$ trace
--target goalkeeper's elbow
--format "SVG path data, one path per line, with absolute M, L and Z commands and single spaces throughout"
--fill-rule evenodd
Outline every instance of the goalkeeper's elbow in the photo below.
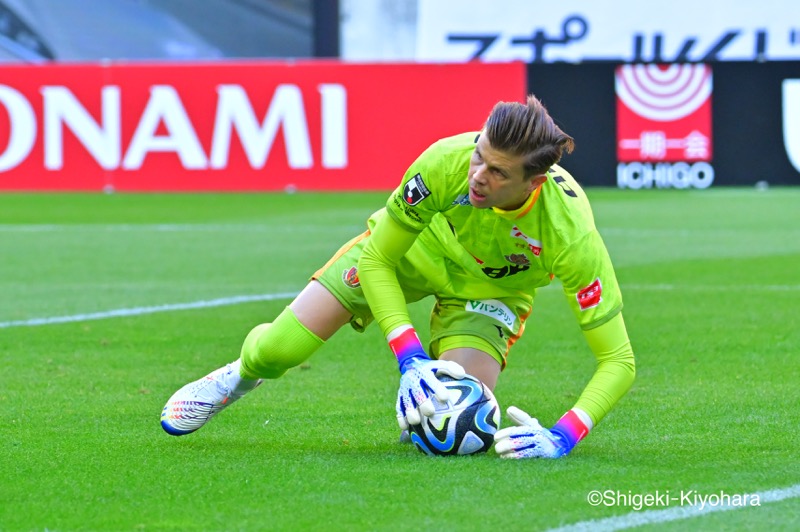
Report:
M 628 351 L 620 354 L 607 361 L 617 365 L 620 369 L 620 373 L 626 376 L 631 385 L 635 379 L 636 373 L 636 369 L 635 358 L 632 349 Z
M 609 372 L 617 377 L 619 385 L 626 390 L 631 386 L 635 379 L 636 375 L 636 370 L 635 357 L 628 343 L 628 349 L 623 351 L 612 354 L 598 361 L 598 370 Z

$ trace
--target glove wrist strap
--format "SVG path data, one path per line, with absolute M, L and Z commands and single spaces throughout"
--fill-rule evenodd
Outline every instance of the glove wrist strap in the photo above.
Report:
M 401 333 L 388 342 L 390 348 L 396 357 L 402 374 L 418 359 L 429 359 L 425 352 L 417 335 L 414 329 L 410 327 Z
M 570 410 L 560 418 L 558 422 L 551 428 L 551 432 L 559 436 L 564 444 L 566 448 L 565 454 L 570 452 L 578 442 L 582 440 L 589 432 L 590 428 L 581 420 L 579 416 L 574 410 Z

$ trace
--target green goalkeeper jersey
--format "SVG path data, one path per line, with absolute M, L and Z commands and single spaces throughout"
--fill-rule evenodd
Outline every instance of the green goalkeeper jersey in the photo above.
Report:
M 404 258 L 426 277 L 435 293 L 450 297 L 478 300 L 505 297 L 519 297 L 532 300 L 538 288 L 548 285 L 556 277 L 561 283 L 570 306 L 583 330 L 593 329 L 617 315 L 622 307 L 621 294 L 607 250 L 595 226 L 590 205 L 583 191 L 570 174 L 557 165 L 547 172 L 547 179 L 520 208 L 513 211 L 474 208 L 469 202 L 468 168 L 478 133 L 472 132 L 443 139 L 432 145 L 411 165 L 397 189 L 391 194 L 385 209 L 373 215 L 372 224 L 386 213 L 410 231 L 420 234 Z
M 574 405 L 597 423 L 604 417 L 629 388 L 635 376 L 633 353 L 623 320 L 621 294 L 607 251 L 595 226 L 591 209 L 583 190 L 567 172 L 555 165 L 547 173 L 547 178 L 520 208 L 513 211 L 474 208 L 470 202 L 468 177 L 470 161 L 479 133 L 473 132 L 440 140 L 427 149 L 410 167 L 399 186 L 390 196 L 385 207 L 370 218 L 372 234 L 359 259 L 358 274 L 371 311 L 385 335 L 410 322 L 405 302 L 433 293 L 440 299 L 448 298 L 472 301 L 523 299 L 526 305 L 513 304 L 515 308 L 524 308 L 532 303 L 537 289 L 559 279 L 571 308 L 597 361 L 595 373 Z

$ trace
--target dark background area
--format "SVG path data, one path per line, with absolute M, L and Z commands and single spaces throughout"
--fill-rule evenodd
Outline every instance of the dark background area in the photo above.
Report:
M 713 79 L 712 110 L 713 159 L 711 163 L 715 171 L 714 185 L 752 185 L 760 180 L 773 185 L 800 185 L 800 174 L 791 164 L 785 151 L 782 129 L 782 103 L 781 84 L 784 79 L 800 79 L 800 62 L 711 62 Z M 615 63 L 589 63 L 585 64 L 528 64 L 528 89 L 541 99 L 561 127 L 576 139 L 576 150 L 563 159 L 563 165 L 582 183 L 588 185 L 616 186 L 616 104 L 614 84 Z

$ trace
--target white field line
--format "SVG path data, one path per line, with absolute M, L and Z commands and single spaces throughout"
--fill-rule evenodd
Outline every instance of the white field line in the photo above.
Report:
M 716 512 L 730 511 L 745 508 L 758 507 L 753 504 L 727 504 L 710 505 L 696 504 L 689 506 L 678 506 L 661 510 L 634 511 L 618 516 L 583 521 L 561 527 L 547 530 L 547 532 L 609 532 L 628 529 L 653 524 L 657 524 L 693 518 Z M 800 497 L 800 483 L 789 487 L 747 494 L 751 502 L 757 497 L 759 505 L 767 504 Z
M 259 301 L 268 301 L 294 298 L 299 292 L 264 294 L 256 295 L 244 295 L 208 300 L 204 300 L 184 303 L 168 304 L 144 307 L 123 308 L 100 312 L 20 320 L 0 322 L 0 329 L 15 327 L 26 327 L 98 320 L 121 317 L 137 316 L 162 312 L 189 310 L 226 306 Z
M 743 291 L 768 292 L 785 292 L 800 291 L 800 284 L 793 285 L 789 284 L 775 285 L 697 285 L 649 284 L 623 284 L 620 289 L 624 291 L 629 290 L 656 291 L 673 291 L 698 292 L 726 292 L 735 293 Z
M 195 231 L 226 232 L 272 232 L 291 233 L 300 232 L 304 233 L 312 231 L 317 233 L 324 230 L 337 231 L 345 230 L 350 231 L 363 231 L 365 224 L 327 224 L 323 226 L 317 225 L 285 224 L 276 229 L 275 224 L 265 223 L 234 223 L 226 224 L 192 223 L 136 224 L 122 224 L 0 224 L 0 233 L 46 233 L 79 232 L 187 232 Z
M 16 327 L 26 327 L 96 320 L 144 315 L 161 312 L 179 311 L 226 306 L 258 301 L 267 301 L 294 298 L 299 292 L 234 296 L 217 299 L 142 307 L 125 308 L 89 313 L 0 322 L 0 329 Z M 725 286 L 685 286 L 665 284 L 645 285 L 622 285 L 622 290 L 667 291 L 719 292 L 754 291 L 777 292 L 787 292 L 800 291 L 800 285 L 747 285 Z M 548 285 L 545 290 L 560 288 L 556 285 Z

